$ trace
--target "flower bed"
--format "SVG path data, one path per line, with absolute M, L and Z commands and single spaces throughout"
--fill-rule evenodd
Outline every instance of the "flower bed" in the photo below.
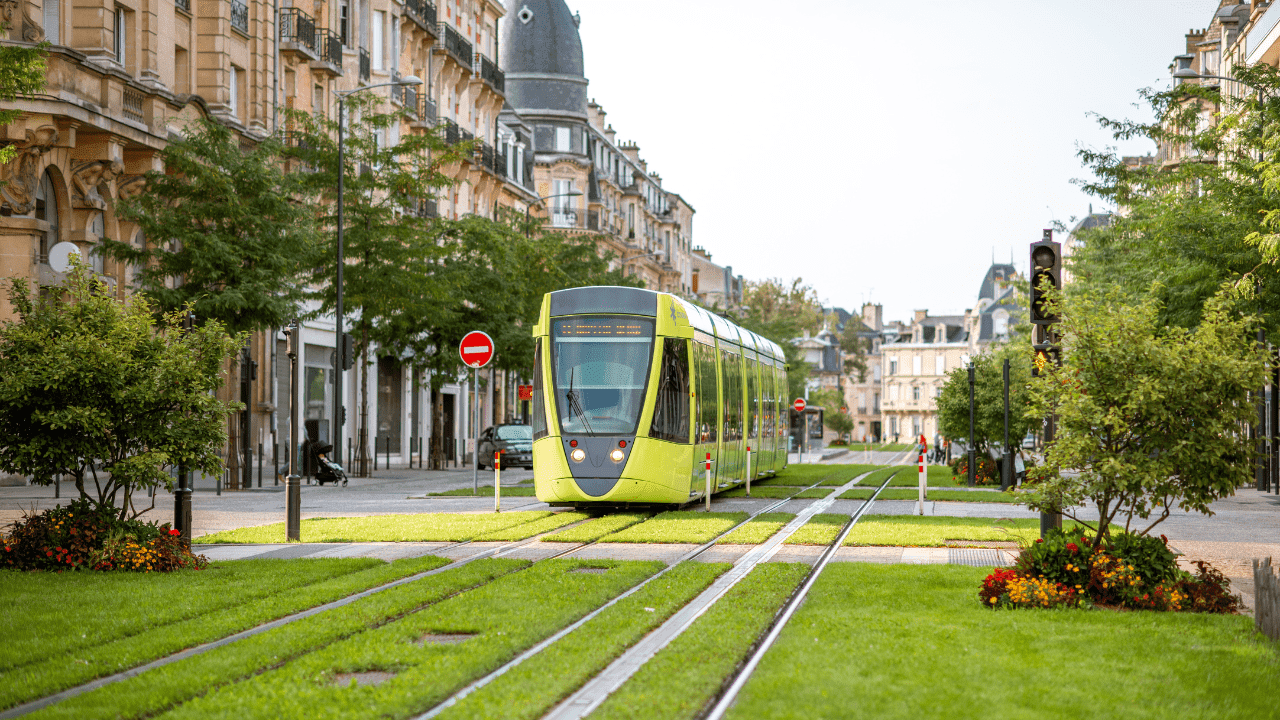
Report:
M 979 597 L 986 607 L 1083 607 L 1096 606 L 1167 611 L 1235 613 L 1241 600 L 1230 593 L 1229 580 L 1205 562 L 1197 561 L 1195 574 L 1179 569 L 1163 535 L 1158 538 L 1121 534 L 1097 539 L 1077 528 L 1067 533 L 1055 529 L 1046 539 L 1039 539 L 1021 552 L 1013 568 L 998 568 L 984 580 Z
M 202 569 L 208 562 L 203 556 L 194 555 L 169 524 L 158 525 L 137 520 L 119 520 L 110 508 L 96 509 L 86 500 L 80 499 L 68 505 L 53 508 L 15 523 L 11 533 L 0 538 L 3 548 L 0 566 L 20 570 L 44 570 L 61 572 L 65 570 L 121 570 L 143 572 L 165 572 L 182 568 Z

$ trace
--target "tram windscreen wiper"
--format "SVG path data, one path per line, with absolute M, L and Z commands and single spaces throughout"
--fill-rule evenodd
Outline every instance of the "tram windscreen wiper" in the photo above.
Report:
M 580 417 L 588 435 L 594 435 L 580 402 L 578 394 L 574 389 L 574 373 L 576 369 L 571 367 L 569 387 L 566 393 L 566 400 L 571 412 L 570 420 L 575 412 Z

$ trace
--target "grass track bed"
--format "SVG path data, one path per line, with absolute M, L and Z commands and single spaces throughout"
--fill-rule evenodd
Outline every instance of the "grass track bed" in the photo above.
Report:
M 494 493 L 492 485 L 479 486 L 478 496 L 472 489 L 465 488 L 433 493 L 427 493 L 427 496 L 441 496 L 493 497 Z M 502 496 L 519 497 L 535 497 L 535 488 L 528 486 L 521 486 L 513 485 L 509 486 L 503 483 Z
M 729 564 L 685 563 L 651 583 L 631 597 L 624 599 L 541 653 L 462 701 L 439 716 L 444 720 L 458 720 L 476 718 L 502 718 L 506 720 L 532 720 L 538 718 L 604 668 L 626 649 L 638 641 L 704 590 L 717 577 L 729 568 Z
M 1015 494 L 996 491 L 942 490 L 930 489 L 927 496 L 927 501 L 962 502 L 978 502 L 1018 504 L 1023 503 L 1023 497 Z M 918 489 L 896 488 L 887 488 L 878 495 L 877 500 L 918 500 Z M 874 488 L 857 487 L 840 494 L 839 499 L 867 500 L 874 492 Z
M 966 478 L 954 478 L 949 467 L 942 465 L 926 465 L 926 484 L 930 487 L 961 487 L 966 485 Z M 900 469 L 889 483 L 889 487 L 918 486 L 918 469 L 916 465 L 911 465 Z
M 826 486 L 839 486 L 845 484 L 855 477 L 870 472 L 883 468 L 886 466 L 869 464 L 852 464 L 848 465 L 828 465 L 834 472 L 831 476 L 822 478 L 821 485 Z
M 187 700 L 249 677 L 254 674 L 442 599 L 529 565 L 529 561 L 491 558 L 482 560 L 358 600 L 346 606 L 298 621 L 112 685 L 75 697 L 31 715 L 32 719 L 61 718 L 141 718 L 157 714 Z
M 980 607 L 975 593 L 988 569 L 953 566 L 888 566 L 836 563 L 829 566 L 740 695 L 727 717 L 736 720 L 760 718 L 947 718 L 953 720 L 1004 718 L 1254 718 L 1275 716 L 1274 680 L 1277 666 L 1275 644 L 1257 640 L 1248 617 L 1172 613 L 1053 610 L 993 611 Z
M 578 526 L 544 537 L 544 541 L 576 543 L 591 542 L 635 524 L 640 523 L 652 516 L 646 513 L 620 513 L 590 519 Z
M 510 542 L 523 540 L 538 534 L 547 532 L 578 522 L 587 520 L 590 516 L 585 513 L 571 512 L 558 512 L 541 519 L 477 537 L 476 541 L 506 541 Z
M 644 522 L 600 539 L 602 543 L 678 543 L 699 544 L 707 542 L 745 520 L 749 515 L 744 512 L 735 512 L 667 511 Z
M 751 497 L 770 499 L 778 499 L 792 497 L 799 499 L 823 498 L 830 494 L 830 489 L 818 488 L 803 490 L 799 487 L 785 486 L 768 486 L 760 487 L 753 484 Z M 718 498 L 724 498 L 747 497 L 745 487 L 740 487 L 714 496 Z
M 785 544 L 827 545 L 833 542 L 850 516 L 845 514 L 821 513 L 815 515 L 785 541 Z
M 457 542 L 496 532 L 549 516 L 549 511 L 525 511 L 519 512 L 473 514 L 440 513 L 304 519 L 300 526 L 300 541 L 305 542 L 409 542 L 438 541 Z M 196 538 L 193 542 L 201 544 L 224 543 L 277 543 L 285 541 L 284 523 L 266 525 L 221 532 Z
M 699 619 L 693 626 L 660 652 L 591 715 L 592 720 L 693 720 L 720 688 L 722 682 L 743 659 L 786 600 L 809 573 L 809 565 L 796 563 L 763 563 L 757 567 Z
M 286 615 L 339 599 L 359 591 L 447 564 L 445 559 L 428 556 L 375 565 L 360 571 L 262 598 L 97 646 L 80 648 L 5 673 L 0 684 L 0 707 L 7 708 L 163 657 L 184 649 L 224 637 Z M 258 561 L 275 564 L 280 572 L 285 572 L 288 563 L 323 563 L 333 560 Z M 275 584 L 270 571 L 260 575 L 260 582 Z M 144 605 L 146 591 L 141 589 L 135 605 Z M 150 580 L 153 575 L 133 576 Z M 220 572 L 212 567 L 201 572 Z
M 0 618 L 0 633 L 5 645 L 0 661 L 2 671 L 81 648 L 95 646 L 284 591 L 385 564 L 377 559 L 326 559 L 286 565 L 274 560 L 250 560 L 201 571 L 189 570 L 153 574 L 86 572 L 64 573 L 37 573 L 0 570 L 0 601 L 7 610 Z M 137 602 L 144 593 L 149 599 L 148 603 Z
M 947 545 L 947 540 L 1032 542 L 1039 537 L 1039 520 L 1034 518 L 1026 519 L 1003 519 L 926 516 L 866 515 L 855 524 L 846 538 L 844 545 L 941 547 Z M 1064 521 L 1064 530 L 1076 525 L 1071 521 Z
M 772 512 L 760 515 L 735 529 L 718 542 L 722 544 L 759 544 L 765 542 L 796 516 L 792 513 Z
M 331 718 L 379 717 L 402 718 L 420 713 L 542 639 L 662 568 L 663 563 L 559 559 L 539 562 L 527 570 L 504 577 L 367 632 L 360 633 L 246 680 L 185 703 L 161 718 L 207 718 L 211 717 L 316 720 Z M 395 676 L 379 685 L 336 684 L 337 673 L 386 670 Z M 472 638 L 457 644 L 417 644 L 425 635 L 470 634 Z M 610 569 L 602 574 L 570 572 L 585 567 Z
M 858 485 L 866 487 L 878 487 L 885 482 L 886 479 L 901 471 L 902 467 L 887 467 L 873 472 L 859 481 Z

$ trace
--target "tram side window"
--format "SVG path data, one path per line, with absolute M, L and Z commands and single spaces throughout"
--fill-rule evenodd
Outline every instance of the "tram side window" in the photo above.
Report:
M 790 399 L 785 395 L 789 389 L 786 378 L 785 371 L 780 367 L 775 369 L 775 381 L 777 385 L 778 391 L 777 395 L 778 399 L 776 421 L 776 431 L 777 437 L 781 438 L 786 437 L 787 433 L 786 423 L 790 415 L 783 408 L 784 403 L 788 403 Z
M 654 413 L 650 433 L 653 438 L 679 443 L 689 443 L 689 370 L 688 341 L 681 339 L 666 338 L 663 347 L 661 371 L 657 389 Z
M 718 418 L 719 402 L 717 394 L 717 378 L 714 348 L 694 342 L 694 350 L 698 373 L 698 382 L 696 391 L 698 424 L 697 429 L 698 443 L 716 442 L 718 434 Z
M 542 357 L 541 349 L 542 345 L 542 338 L 535 339 L 534 370 L 532 397 L 532 416 L 531 421 L 532 425 L 533 439 L 536 440 L 549 435 L 545 409 Z
M 722 361 L 725 383 L 724 401 L 725 405 L 724 420 L 724 432 L 723 436 L 726 441 L 734 441 L 742 438 L 742 369 L 741 356 L 729 351 L 723 351 Z
M 749 407 L 748 424 L 748 437 L 752 439 L 758 437 L 759 417 L 759 398 L 760 384 L 757 378 L 759 367 L 758 362 L 752 358 L 745 362 L 747 381 L 747 386 Z

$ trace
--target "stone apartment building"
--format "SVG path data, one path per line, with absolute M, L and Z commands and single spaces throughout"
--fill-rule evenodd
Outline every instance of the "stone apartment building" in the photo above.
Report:
M 650 288 L 698 296 L 697 276 L 740 296 L 740 284 L 704 252 L 696 267 L 692 234 L 694 209 L 648 168 L 636 143 L 619 141 L 600 106 L 588 100 L 577 18 L 561 0 L 524 0 L 513 16 L 497 0 L 329 0 L 265 2 L 261 0 L 127 0 L 90 6 L 54 0 L 1 0 L 10 45 L 49 42 L 46 91 L 8 105 L 24 111 L 19 120 L 1 129 L 0 141 L 15 145 L 19 155 L 0 170 L 0 273 L 42 285 L 58 285 L 63 278 L 47 264 L 50 247 L 71 241 L 121 298 L 132 282 L 131 269 L 92 252 L 104 236 L 140 244 L 154 242 L 116 214 L 120 200 L 146 191 L 143 174 L 162 169 L 159 152 L 197 118 L 212 117 L 240 132 L 246 143 L 277 133 L 290 140 L 286 108 L 336 118 L 338 93 L 416 75 L 423 85 L 371 89 L 407 116 L 382 139 L 391 145 L 402 135 L 438 131 L 450 142 L 475 139 L 477 152 L 446 170 L 457 182 L 436 198 L 422 198 L 419 213 L 449 217 L 528 212 L 556 230 L 590 236 Z M 245 362 L 263 368 L 244 399 L 251 415 L 248 432 L 232 438 L 236 455 L 246 447 L 282 461 L 299 439 L 287 439 L 288 372 L 281 333 L 266 331 L 253 337 Z M 371 370 L 371 416 L 380 454 L 403 465 L 417 439 L 430 435 L 431 402 L 402 358 L 384 357 Z M 303 415 L 347 457 L 358 403 L 356 373 L 346 375 L 348 423 L 332 440 L 335 331 L 331 317 L 305 323 L 300 368 Z M 443 413 L 448 457 L 457 458 L 469 422 L 466 383 L 446 384 Z M 485 378 L 483 424 L 501 418 L 514 377 Z M 0 298 L 0 321 L 13 317 L 6 299 Z
M 884 440 L 888 442 L 909 442 L 922 433 L 931 444 L 938 431 L 936 400 L 950 372 L 965 365 L 972 351 L 969 340 L 971 313 L 952 316 L 929 316 L 927 310 L 916 310 L 909 331 L 881 345 L 881 420 Z

